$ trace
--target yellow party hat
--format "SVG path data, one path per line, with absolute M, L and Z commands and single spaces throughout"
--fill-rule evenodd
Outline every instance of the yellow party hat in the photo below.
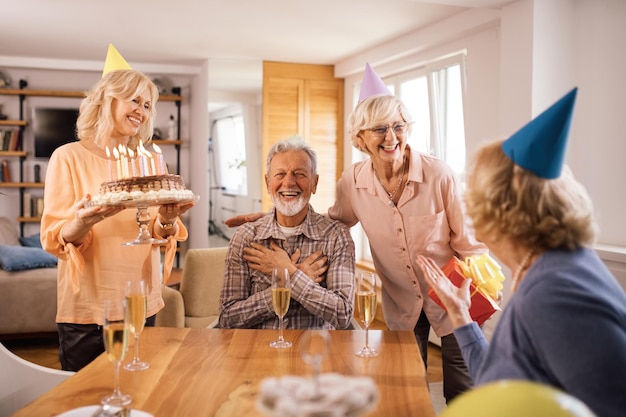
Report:
M 121 70 L 131 70 L 131 67 L 126 61 L 112 44 L 109 44 L 108 50 L 104 67 L 102 75 L 103 76 L 112 71 Z

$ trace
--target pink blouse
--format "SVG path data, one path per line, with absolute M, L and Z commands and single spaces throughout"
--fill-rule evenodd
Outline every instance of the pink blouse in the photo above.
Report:
M 428 286 L 416 261 L 418 254 L 433 258 L 441 267 L 454 255 L 462 257 L 487 252 L 486 246 L 476 240 L 465 213 L 460 186 L 451 168 L 444 162 L 434 157 L 411 150 L 407 182 L 397 206 L 389 207 L 387 194 L 376 177 L 370 159 L 356 163 L 346 170 L 337 184 L 336 202 L 328 211 L 329 217 L 342 221 L 350 227 L 360 222 L 368 238 L 376 271 L 382 282 L 382 306 L 387 325 L 392 330 L 413 330 L 423 308 L 437 336 L 449 335 L 453 329 L 446 312 L 427 296 Z

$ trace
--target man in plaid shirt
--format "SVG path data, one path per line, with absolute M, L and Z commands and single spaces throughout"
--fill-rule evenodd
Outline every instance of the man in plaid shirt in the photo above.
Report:
M 311 329 L 341 329 L 349 327 L 353 313 L 355 266 L 354 244 L 347 227 L 343 224 L 315 212 L 309 202 L 311 195 L 315 193 L 318 181 L 316 152 L 299 137 L 275 143 L 267 155 L 265 182 L 274 205 L 270 212 L 257 220 L 240 226 L 232 238 L 226 260 L 224 281 L 221 293 L 219 325 L 225 328 L 279 328 L 279 320 L 272 307 L 271 274 L 273 268 L 287 268 L 291 278 L 291 302 L 286 317 L 286 328 Z

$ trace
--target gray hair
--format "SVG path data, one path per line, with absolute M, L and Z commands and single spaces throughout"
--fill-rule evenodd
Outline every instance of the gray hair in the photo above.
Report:
M 316 153 L 311 146 L 304 141 L 299 135 L 295 135 L 287 139 L 275 143 L 271 148 L 268 153 L 266 161 L 266 172 L 269 173 L 271 161 L 276 154 L 294 151 L 303 151 L 307 153 L 312 163 L 313 175 L 317 175 L 317 157 Z

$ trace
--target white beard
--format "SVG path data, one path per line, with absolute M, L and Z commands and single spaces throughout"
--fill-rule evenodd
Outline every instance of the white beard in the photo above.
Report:
M 270 194 L 273 203 L 276 209 L 280 213 L 285 216 L 290 217 L 297 215 L 301 211 L 302 211 L 308 202 L 300 195 L 298 199 L 286 202 L 281 201 L 279 197 L 274 194 Z

